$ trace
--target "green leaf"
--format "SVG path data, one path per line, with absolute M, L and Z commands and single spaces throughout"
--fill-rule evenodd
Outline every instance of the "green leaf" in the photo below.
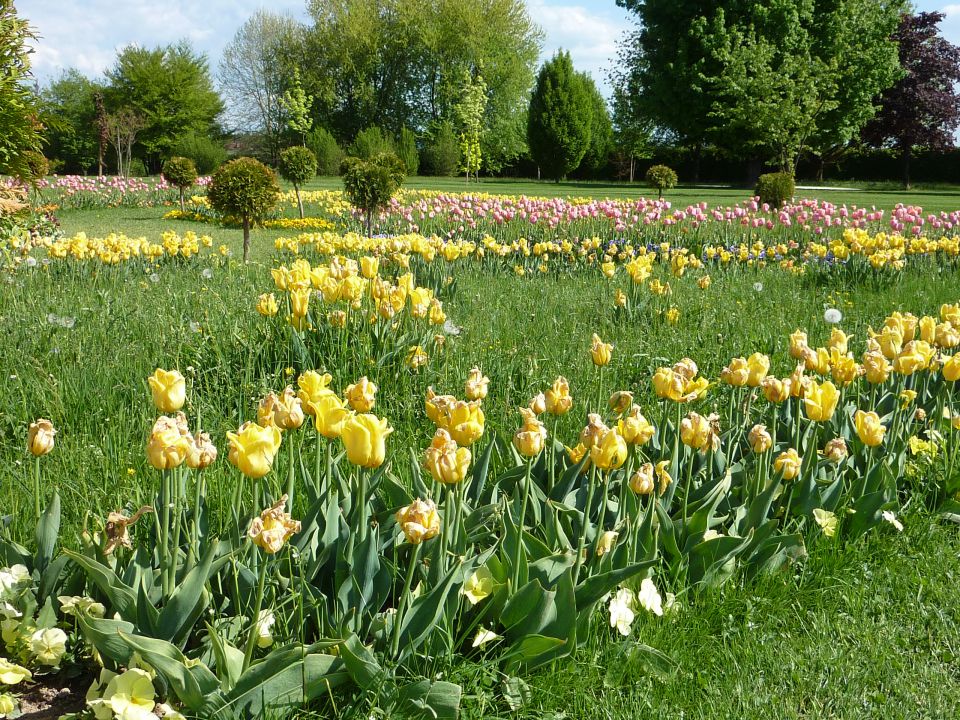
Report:
M 399 690 L 398 695 L 400 709 L 405 717 L 428 720 L 456 720 L 459 716 L 459 708 L 462 695 L 462 688 L 458 685 L 442 681 L 434 682 L 424 680 L 403 687 Z
M 578 585 L 575 592 L 577 614 L 582 613 L 623 581 L 646 570 L 653 565 L 654 561 L 648 560 L 594 575 L 587 578 Z
M 369 688 L 383 677 L 384 671 L 371 650 L 364 646 L 355 633 L 351 634 L 339 647 L 339 653 L 352 680 L 363 690 Z
M 41 515 L 36 528 L 36 537 L 37 551 L 34 562 L 35 569 L 42 573 L 52 560 L 59 534 L 61 515 L 61 501 L 58 493 L 55 489 L 52 499 Z
M 115 572 L 110 568 L 95 560 L 79 553 L 64 549 L 64 553 L 80 566 L 94 583 L 109 599 L 112 610 L 119 612 L 124 619 L 133 620 L 137 619 L 137 595 L 133 589 L 122 582 Z
M 223 543 L 213 541 L 199 564 L 194 566 L 184 578 L 160 613 L 157 622 L 157 637 L 167 640 L 177 645 L 182 645 L 196 622 L 207 607 L 203 600 L 204 592 L 208 578 L 227 562 L 231 554 L 225 555 L 214 561 L 222 550 Z
M 118 665 L 128 665 L 131 653 L 129 646 L 122 639 L 120 633 L 133 633 L 134 625 L 130 622 L 119 620 L 94 618 L 81 612 L 78 616 L 78 626 L 87 643 L 96 648 L 100 655 L 111 660 Z
M 121 632 L 119 634 L 123 641 L 160 675 L 164 678 L 181 702 L 193 711 L 202 710 L 208 701 L 208 697 L 219 694 L 220 681 L 206 666 L 198 662 L 188 667 L 188 660 L 177 647 L 167 641 Z
M 220 635 L 216 628 L 207 624 L 207 630 L 216 663 L 217 674 L 220 678 L 220 688 L 227 693 L 236 683 L 242 671 L 244 657 L 244 653 Z

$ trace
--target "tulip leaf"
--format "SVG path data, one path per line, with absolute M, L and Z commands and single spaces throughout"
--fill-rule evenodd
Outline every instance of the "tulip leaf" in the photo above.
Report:
M 479 458 L 475 461 L 471 480 L 465 491 L 465 495 L 475 504 L 479 502 L 486 484 L 488 474 L 495 443 L 492 439 L 486 446 Z
M 709 586 L 714 586 L 722 584 L 734 574 L 736 567 L 736 559 L 739 553 L 749 545 L 752 539 L 752 534 L 744 538 L 725 536 L 716 537 L 693 546 L 688 554 L 688 582 L 692 585 L 702 584 Z
M 159 614 L 156 608 L 149 598 L 144 584 L 140 583 L 137 587 L 137 630 L 141 633 L 152 637 L 156 636 Z
M 582 581 L 577 587 L 575 592 L 577 613 L 580 614 L 591 607 L 601 598 L 622 582 L 644 571 L 653 565 L 653 560 L 636 563 L 591 576 Z
M 403 618 L 400 630 L 400 639 L 401 655 L 405 657 L 417 649 L 438 622 L 444 608 L 448 596 L 455 584 L 462 584 L 464 578 L 471 573 L 478 559 L 474 558 L 454 567 L 441 578 L 435 586 L 412 602 Z
M 42 572 L 38 589 L 38 599 L 41 600 L 57 593 L 61 583 L 61 576 L 71 560 L 68 556 L 60 554 Z
M 855 538 L 865 533 L 871 528 L 880 522 L 880 512 L 889 503 L 886 495 L 882 490 L 861 496 L 854 501 L 851 508 L 855 512 L 847 518 L 845 525 L 851 537 Z
M 207 624 L 207 631 L 216 664 L 217 673 L 220 678 L 220 688 L 227 693 L 236 683 L 241 673 L 244 659 L 244 653 L 220 635 L 216 628 Z
M 785 566 L 789 561 L 802 559 L 806 554 L 803 536 L 798 534 L 770 537 L 759 543 L 746 558 L 746 572 L 750 576 L 776 572 Z
M 567 640 L 535 634 L 526 636 L 515 645 L 502 659 L 509 666 L 525 665 L 529 668 L 537 665 L 533 661 L 544 656 L 548 656 L 552 659 L 556 658 L 556 653 L 562 649 L 569 651 Z
M 36 528 L 36 537 L 37 551 L 34 560 L 34 568 L 42 573 L 53 559 L 55 549 L 59 534 L 61 515 L 61 502 L 58 492 L 54 490 L 53 497 L 41 515 Z
M 115 572 L 110 568 L 95 560 L 79 553 L 68 550 L 62 551 L 81 567 L 98 588 L 106 595 L 110 602 L 113 610 L 120 613 L 123 618 L 132 620 L 137 618 L 137 596 L 133 589 L 122 582 Z
M 210 544 L 200 562 L 190 570 L 176 589 L 160 613 L 157 622 L 157 637 L 167 640 L 179 646 L 185 642 L 192 628 L 206 608 L 203 601 L 206 585 L 211 575 L 219 570 L 232 557 L 229 553 L 217 558 L 224 546 L 217 540 Z
M 87 643 L 96 648 L 100 655 L 111 660 L 118 665 L 127 665 L 131 655 L 130 647 L 122 640 L 120 633 L 134 633 L 134 625 L 128 621 L 119 620 L 94 618 L 82 612 L 77 615 L 79 629 Z
M 461 686 L 443 681 L 431 682 L 426 679 L 403 687 L 398 692 L 399 709 L 403 717 L 427 720 L 456 720 L 459 716 L 459 710 L 462 693 Z
M 729 492 L 731 485 L 731 476 L 727 474 L 713 485 L 709 489 L 698 502 L 699 508 L 685 521 L 684 530 L 689 534 L 703 533 L 716 524 L 715 519 L 716 509 Z
M 339 654 L 351 678 L 361 689 L 366 690 L 382 678 L 384 671 L 371 650 L 363 645 L 356 634 L 352 634 L 339 645 Z
M 129 634 L 119 631 L 120 638 L 164 679 L 179 699 L 189 708 L 195 711 L 203 708 L 207 701 L 207 696 L 218 693 L 220 682 L 217 678 L 206 666 L 199 662 L 190 662 L 176 646 L 164 640 Z

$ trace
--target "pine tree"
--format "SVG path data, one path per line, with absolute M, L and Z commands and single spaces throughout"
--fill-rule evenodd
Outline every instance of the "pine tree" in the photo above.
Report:
M 582 78 L 574 69 L 569 53 L 560 51 L 541 68 L 530 102 L 527 132 L 531 155 L 539 167 L 542 175 L 558 181 L 579 165 L 590 144 L 593 106 L 588 89 L 585 85 Z

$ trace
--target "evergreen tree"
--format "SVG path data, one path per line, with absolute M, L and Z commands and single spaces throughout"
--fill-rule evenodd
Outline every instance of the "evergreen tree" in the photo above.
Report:
M 531 155 L 539 167 L 542 175 L 558 181 L 579 166 L 590 144 L 593 107 L 589 91 L 582 78 L 574 69 L 569 53 L 560 51 L 540 69 L 530 103 L 527 132 Z

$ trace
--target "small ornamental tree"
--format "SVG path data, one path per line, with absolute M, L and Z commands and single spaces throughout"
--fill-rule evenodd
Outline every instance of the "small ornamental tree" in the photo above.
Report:
M 345 158 L 342 168 L 342 176 L 345 194 L 350 202 L 365 214 L 365 224 L 368 236 L 372 235 L 372 220 L 374 212 L 387 204 L 400 187 L 405 177 L 405 169 L 401 160 L 391 153 L 381 153 L 366 160 L 355 157 Z
M 653 165 L 646 172 L 645 179 L 650 186 L 658 190 L 658 199 L 662 198 L 663 191 L 675 187 L 677 183 L 678 179 L 676 172 L 669 167 L 664 165 Z
M 759 176 L 755 189 L 755 196 L 759 198 L 760 202 L 775 208 L 780 208 L 788 201 L 792 199 L 795 193 L 795 181 L 792 173 L 779 172 L 763 174 Z
M 194 162 L 188 158 L 174 156 L 166 160 L 162 169 L 162 176 L 167 183 L 178 188 L 181 213 L 185 210 L 185 191 L 196 182 L 198 175 Z
M 311 180 L 316 175 L 317 167 L 317 158 L 311 150 L 303 146 L 292 146 L 282 151 L 279 158 L 279 172 L 283 179 L 293 184 L 297 201 L 300 218 L 304 218 L 304 213 L 302 201 L 300 194 L 300 187 Z
M 249 233 L 251 222 L 260 219 L 276 207 L 281 192 L 273 171 L 257 160 L 247 157 L 240 157 L 223 165 L 214 172 L 208 191 L 208 198 L 212 207 L 223 216 L 235 216 L 241 218 L 243 230 L 243 258 L 246 263 L 249 258 Z

